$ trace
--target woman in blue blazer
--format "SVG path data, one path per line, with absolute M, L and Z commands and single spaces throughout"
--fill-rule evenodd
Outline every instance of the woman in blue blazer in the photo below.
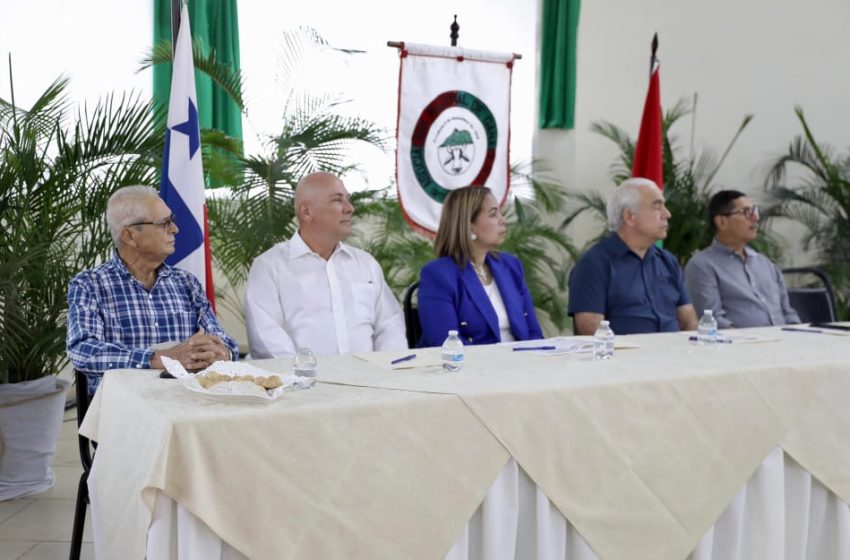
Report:
M 532 301 L 525 282 L 522 264 L 514 255 L 495 252 L 506 236 L 505 221 L 497 201 L 488 188 L 479 185 L 453 190 L 445 199 L 435 243 L 436 260 L 430 262 L 421 270 L 418 294 L 419 316 L 423 332 L 419 346 L 441 346 L 450 330 L 458 330 L 463 344 L 487 344 L 503 341 L 537 339 L 543 336 L 536 318 Z

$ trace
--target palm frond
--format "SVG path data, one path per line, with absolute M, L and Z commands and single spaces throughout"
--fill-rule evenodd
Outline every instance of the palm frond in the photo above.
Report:
M 196 69 L 201 71 L 225 92 L 242 112 L 246 110 L 243 97 L 243 90 L 244 80 L 240 72 L 229 65 L 218 61 L 215 49 L 207 49 L 202 39 L 196 38 L 193 42 L 193 62 Z M 173 42 L 168 40 L 164 40 L 155 44 L 149 52 L 145 54 L 140 61 L 139 72 L 151 67 L 155 64 L 173 63 Z
M 540 160 L 533 159 L 528 161 L 522 161 L 511 166 L 510 175 L 511 191 L 519 197 L 534 201 L 542 212 L 551 214 L 556 213 L 563 209 L 566 203 L 566 192 L 554 177 L 551 170 Z
M 701 186 L 703 188 L 708 188 L 713 181 L 720 168 L 723 164 L 733 147 L 744 130 L 752 120 L 754 116 L 751 114 L 744 115 L 744 117 L 735 133 L 723 152 L 713 169 L 709 170 Z
M 67 79 L 61 78 L 52 83 L 28 111 L 4 103 L 0 114 L 0 277 L 0 337 L 4 342 L 0 349 L 0 382 L 17 382 L 55 373 L 65 361 L 66 288 L 72 276 L 104 259 L 109 252 L 110 244 L 103 217 L 107 197 L 119 186 L 130 183 L 149 182 L 155 175 L 149 150 L 156 149 L 158 140 L 153 138 L 150 107 L 136 95 L 108 96 L 91 108 L 72 111 L 66 97 Z

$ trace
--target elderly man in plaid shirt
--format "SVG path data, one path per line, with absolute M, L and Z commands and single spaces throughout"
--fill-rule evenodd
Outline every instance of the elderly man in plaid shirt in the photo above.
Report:
M 178 230 L 170 209 L 151 187 L 131 186 L 117 190 L 107 202 L 106 220 L 116 249 L 111 260 L 75 276 L 69 284 L 67 350 L 73 366 L 87 375 L 89 393 L 93 395 L 105 370 L 132 368 L 162 368 L 162 356 L 178 360 L 188 369 L 203 368 L 218 360 L 238 359 L 238 344 L 222 330 L 198 280 L 190 273 L 163 263 L 175 249 L 175 236 Z

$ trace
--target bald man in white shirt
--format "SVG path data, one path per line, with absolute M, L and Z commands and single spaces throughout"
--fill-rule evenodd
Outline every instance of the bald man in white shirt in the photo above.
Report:
M 265 358 L 295 355 L 298 348 L 308 347 L 317 355 L 401 349 L 407 348 L 403 315 L 396 299 L 386 284 L 381 268 L 372 255 L 342 242 L 351 234 L 354 210 L 343 182 L 331 173 L 318 172 L 305 176 L 296 187 L 295 208 L 299 229 L 291 239 L 277 244 L 255 259 L 250 271 L 245 294 L 244 307 L 251 357 Z

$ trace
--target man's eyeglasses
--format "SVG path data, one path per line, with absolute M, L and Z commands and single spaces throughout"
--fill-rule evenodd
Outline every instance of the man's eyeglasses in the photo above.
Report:
M 742 208 L 740 209 L 722 214 L 724 216 L 730 216 L 738 214 L 743 214 L 744 218 L 750 219 L 754 217 L 757 218 L 760 216 L 760 207 L 756 205 L 756 206 Z
M 138 222 L 130 224 L 126 227 L 148 225 L 152 225 L 161 227 L 164 231 L 169 229 L 171 225 L 176 225 L 176 218 L 174 214 L 171 214 L 170 216 L 162 220 L 156 221 L 150 221 Z

